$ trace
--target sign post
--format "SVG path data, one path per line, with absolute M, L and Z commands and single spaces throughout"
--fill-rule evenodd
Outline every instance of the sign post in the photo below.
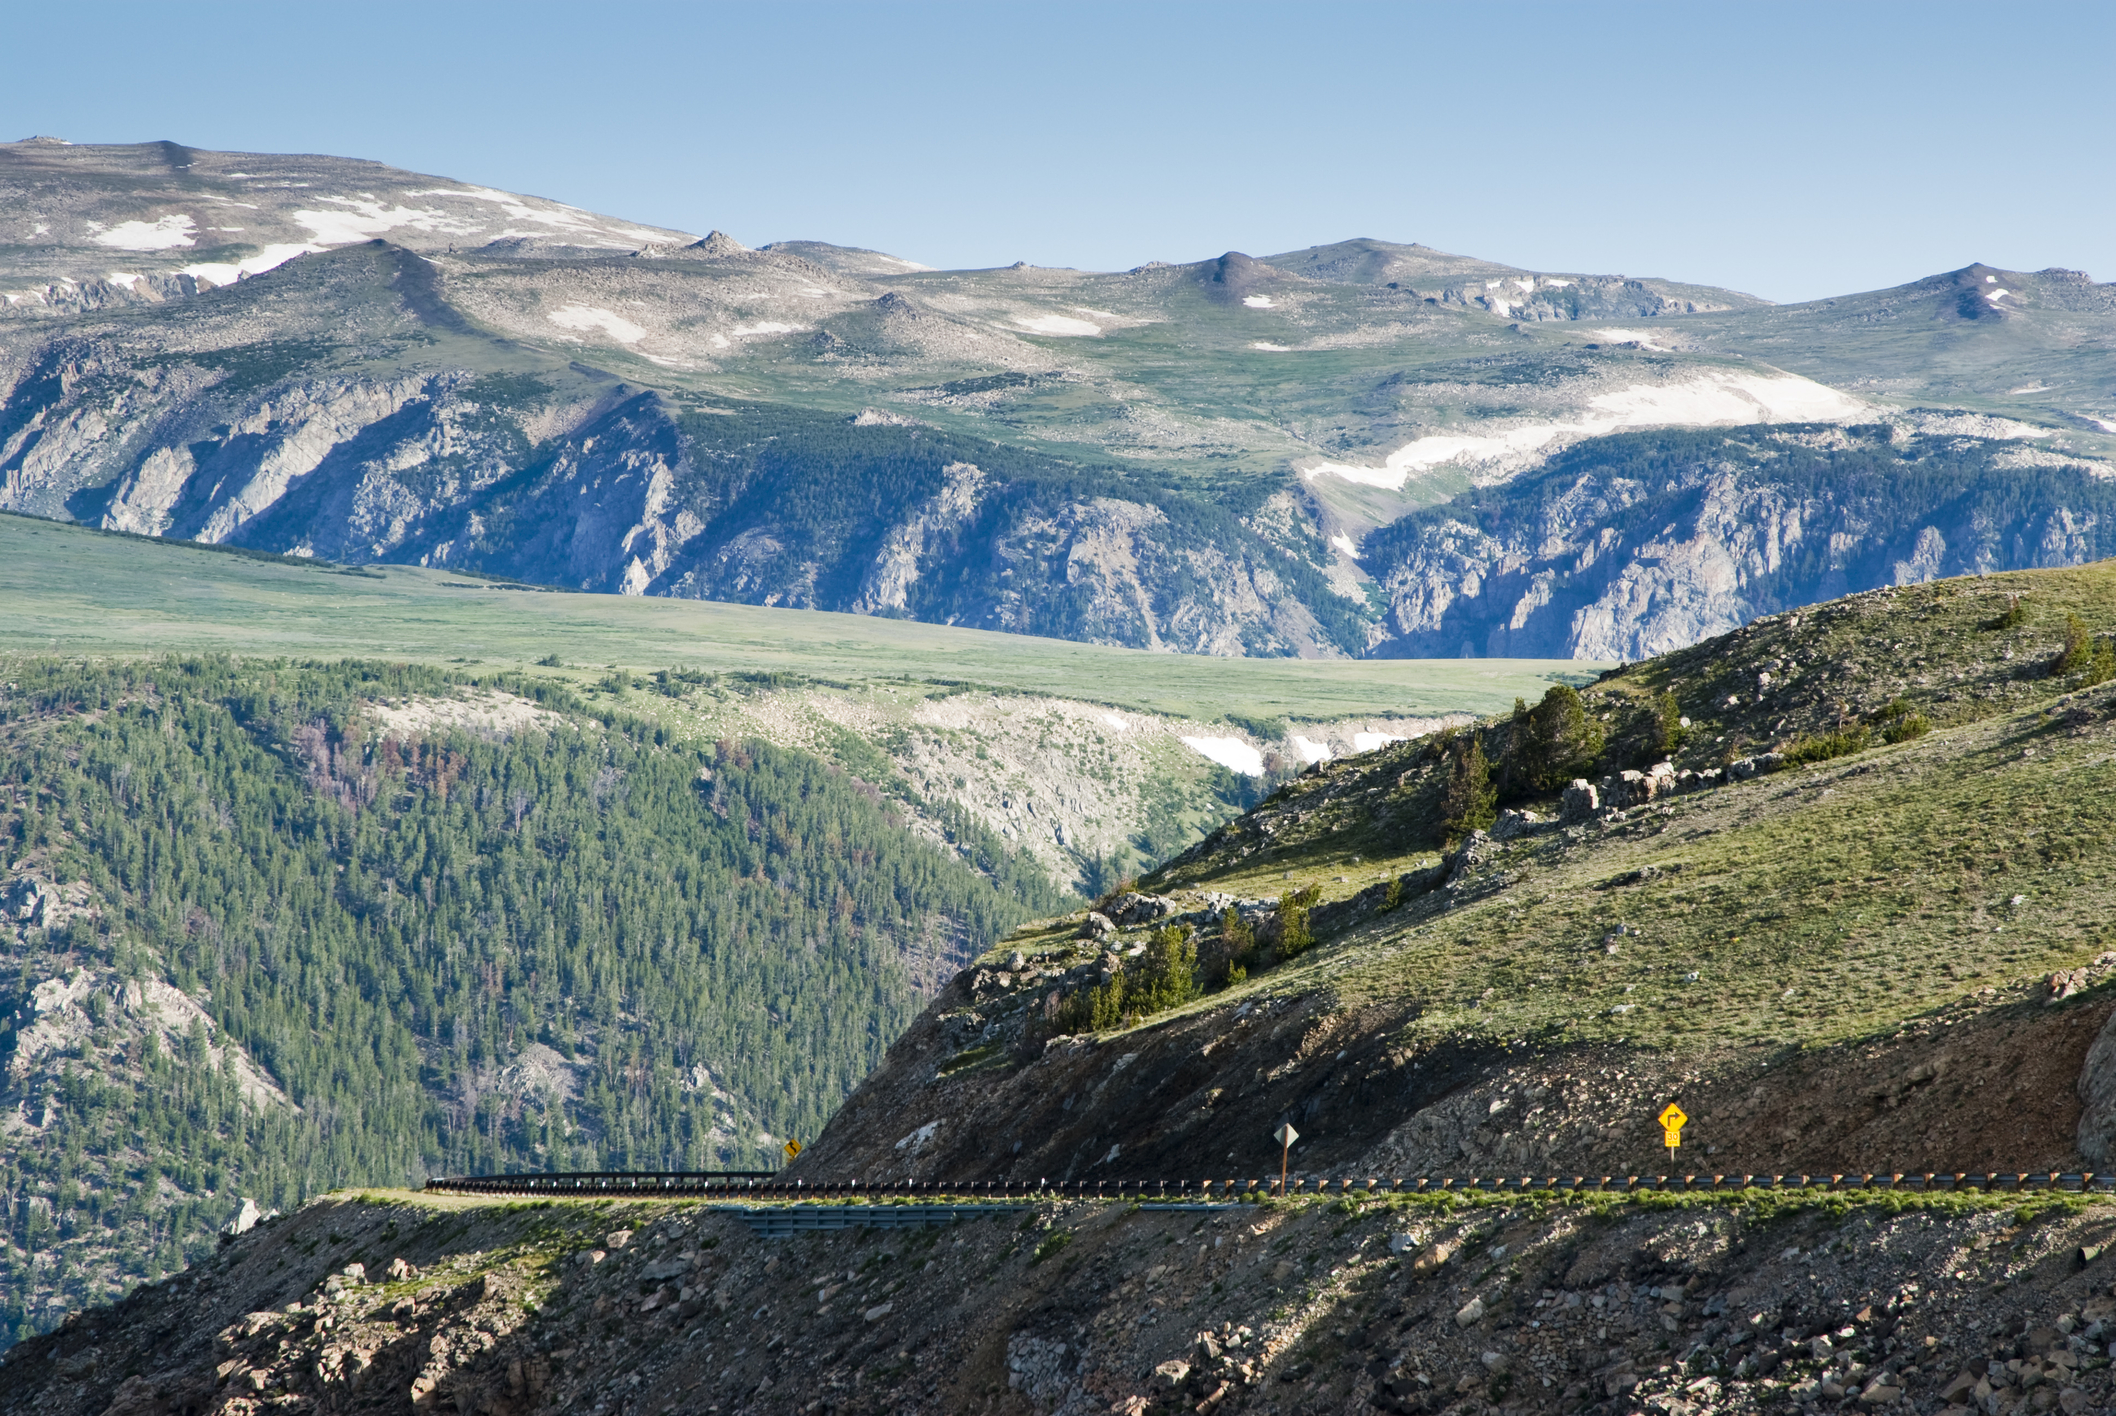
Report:
M 1680 1144 L 1680 1130 L 1689 1118 L 1676 1103 L 1671 1102 L 1657 1117 L 1664 1130 L 1664 1141 L 1670 1153 L 1671 1167 L 1675 1158 L 1675 1153 Z
M 1279 1193 L 1283 1197 L 1287 1192 L 1287 1175 L 1291 1144 L 1299 1138 L 1299 1134 L 1289 1122 L 1282 1125 L 1274 1134 L 1274 1139 L 1279 1139 L 1282 1144 L 1282 1169 Z

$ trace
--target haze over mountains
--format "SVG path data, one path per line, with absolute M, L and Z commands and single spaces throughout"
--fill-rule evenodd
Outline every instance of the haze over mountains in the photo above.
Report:
M 2116 293 L 2077 272 L 1968 268 L 1879 292 L 1782 308 L 1730 290 L 1582 272 L 1537 272 L 1375 240 L 1106 273 L 1026 268 L 941 272 L 881 253 L 802 240 L 756 250 L 354 159 L 201 152 L 172 143 L 81 147 L 39 138 L 0 146 L 0 507 L 118 529 L 362 562 L 419 563 L 593 590 L 805 606 L 1219 655 L 1518 655 L 1639 658 L 1829 594 L 1968 571 L 2076 563 L 2115 551 Z

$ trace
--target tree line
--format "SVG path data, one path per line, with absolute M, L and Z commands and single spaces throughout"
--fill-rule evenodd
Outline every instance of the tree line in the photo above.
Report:
M 530 1169 L 755 1167 L 776 1162 L 778 1138 L 812 1135 L 921 1007 L 907 962 L 913 953 L 967 958 L 1057 899 L 1043 875 L 964 822 L 960 852 L 922 841 L 878 791 L 813 756 L 752 742 L 689 747 L 638 721 L 587 712 L 558 684 L 510 677 L 477 682 L 539 699 L 555 716 L 507 739 L 450 729 L 386 732 L 371 709 L 378 700 L 441 697 L 474 685 L 461 675 L 403 665 L 251 663 L 204 657 L 134 665 L 18 664 L 0 697 L 0 852 L 16 867 L 90 884 L 101 914 L 57 930 L 19 932 L 0 980 L 0 1012 L 14 1014 L 38 982 L 84 968 L 99 979 L 164 979 L 203 1005 L 213 1029 L 172 1049 L 105 1010 L 76 1054 L 41 1072 L 28 1110 L 48 1119 L 0 1160 L 15 1244 L 114 1252 L 120 1273 L 145 1277 L 178 1266 L 247 1195 L 283 1209 L 337 1185 L 419 1183 L 432 1173 Z M 292 1106 L 244 1101 L 233 1050 L 231 1041 L 283 1087 Z M 23 1274 L 0 1274 L 0 1291 L 29 1293 Z

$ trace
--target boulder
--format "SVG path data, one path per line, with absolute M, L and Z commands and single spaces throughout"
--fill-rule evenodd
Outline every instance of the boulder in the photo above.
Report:
M 1559 820 L 1564 825 L 1585 825 L 1601 814 L 1602 803 L 1596 787 L 1583 779 L 1574 779 L 1562 792 Z
M 1490 833 L 1493 840 L 1502 842 L 1552 829 L 1556 823 L 1531 811 L 1509 809 L 1500 813 Z
M 1729 780 L 1740 781 L 1782 770 L 1785 764 L 1784 755 L 1775 751 L 1732 761 L 1725 770 Z
M 254 1199 L 246 1197 L 242 1200 L 237 1213 L 224 1228 L 222 1232 L 231 1235 L 240 1235 L 248 1232 L 255 1227 L 262 1217 Z
M 1134 892 L 1128 892 L 1111 902 L 1107 910 L 1108 917 L 1120 926 L 1129 927 L 1150 924 L 1181 911 L 1180 905 L 1170 898 Z
M 1155 1372 L 1157 1384 L 1165 1390 L 1172 1390 L 1181 1386 L 1191 1371 L 1189 1364 L 1181 1360 L 1170 1360 L 1156 1365 Z
M 1411 1264 L 1413 1275 L 1423 1276 L 1443 1267 L 1455 1256 L 1455 1246 L 1447 1243 L 1435 1243 L 1419 1249 Z
M 1679 789 L 1678 775 L 1671 761 L 1661 761 L 1643 771 L 1628 770 L 1603 778 L 1598 789 L 1600 804 L 1610 809 L 1623 809 L 1644 805 L 1673 794 Z
M 2047 1003 L 2053 1005 L 2085 989 L 2090 983 L 2089 971 L 2085 968 L 2058 970 L 2046 978 Z
M 1085 920 L 1076 934 L 1077 939 L 1101 939 L 1113 936 L 1117 933 L 1117 926 L 1108 916 L 1096 911 L 1089 911 Z
M 0 887 L 0 917 L 15 923 L 32 926 L 50 925 L 50 906 L 58 903 L 58 891 L 34 877 L 23 875 L 10 880 Z
M 1469 1302 L 1459 1309 L 1453 1317 L 1458 1327 L 1467 1328 L 1481 1319 L 1485 1313 L 1485 1305 L 1480 1297 L 1473 1297 Z
M 1443 864 L 1447 877 L 1451 879 L 1460 876 L 1484 862 L 1491 854 L 1493 839 L 1486 831 L 1476 830 L 1471 832 L 1458 849 L 1444 857 Z

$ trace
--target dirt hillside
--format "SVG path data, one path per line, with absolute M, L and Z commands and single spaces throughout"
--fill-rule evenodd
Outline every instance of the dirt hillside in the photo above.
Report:
M 2116 1207 L 2079 1202 L 1895 1205 L 1816 1195 L 1751 1199 L 1750 1203 L 1507 1200 L 1308 1203 L 1176 1211 L 1091 1203 L 1048 1205 L 919 1230 L 852 1229 L 761 1239 L 736 1215 L 698 1204 L 501 1204 L 386 1194 L 332 1197 L 229 1243 L 214 1261 L 15 1348 L 0 1367 L 0 1414 L 136 1416 L 279 1411 L 653 1416 L 675 1412 L 1172 1413 L 1176 1411 L 1534 1413 L 1655 1411 L 1664 1416 L 1840 1407 L 1924 1413 L 2102 1411 L 2112 1390 L 2103 1344 L 2116 1272 L 2100 1254 L 2116 1227 Z

